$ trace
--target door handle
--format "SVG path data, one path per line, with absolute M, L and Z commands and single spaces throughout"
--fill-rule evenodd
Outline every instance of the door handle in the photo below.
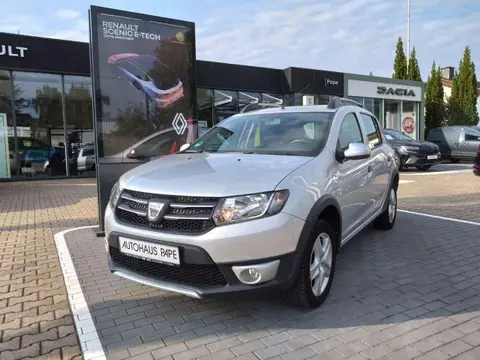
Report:
M 370 173 L 373 171 L 373 166 L 371 165 L 369 165 L 367 170 L 369 174 Z

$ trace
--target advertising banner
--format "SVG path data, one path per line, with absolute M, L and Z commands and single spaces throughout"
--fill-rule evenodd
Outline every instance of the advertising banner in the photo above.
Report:
M 193 141 L 197 135 L 197 127 L 194 121 L 196 117 L 195 28 L 194 23 L 92 6 L 89 13 L 90 19 L 90 56 L 93 88 L 95 93 L 94 102 L 94 113 L 96 137 L 96 162 L 99 210 L 99 228 L 103 232 L 103 217 L 112 186 L 124 172 L 156 157 L 172 154 L 179 150 L 182 144 Z

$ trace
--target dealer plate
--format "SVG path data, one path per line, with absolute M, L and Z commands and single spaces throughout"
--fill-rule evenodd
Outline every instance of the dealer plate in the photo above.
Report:
M 434 159 L 438 159 L 438 155 L 428 155 L 427 158 L 429 160 Z
M 179 249 L 176 247 L 162 245 L 150 242 L 146 242 L 122 237 L 119 237 L 119 242 L 120 252 L 137 257 L 148 260 L 177 265 L 180 265 L 180 260 Z

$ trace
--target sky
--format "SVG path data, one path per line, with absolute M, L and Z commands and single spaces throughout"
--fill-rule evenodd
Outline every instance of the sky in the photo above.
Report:
M 284 69 L 291 66 L 354 73 L 392 77 L 397 37 L 402 36 L 406 48 L 407 26 L 407 0 L 198 0 L 105 0 L 101 1 L 29 0 L 0 0 L 0 32 L 5 32 L 88 42 L 88 11 L 90 4 L 196 22 L 197 59 Z M 470 46 L 479 79 L 480 73 L 480 0 L 411 0 L 411 47 L 415 46 L 423 79 L 427 79 L 434 60 L 440 67 L 453 66 L 457 68 L 466 46 Z

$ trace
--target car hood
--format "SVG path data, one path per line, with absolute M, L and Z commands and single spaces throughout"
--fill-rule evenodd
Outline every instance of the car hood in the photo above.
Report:
M 437 148 L 439 147 L 435 144 L 427 141 L 423 141 L 413 140 L 412 141 L 406 140 L 391 140 L 387 142 L 393 146 L 413 146 L 423 148 Z
M 296 169 L 312 159 L 308 157 L 276 155 L 244 154 L 233 153 L 225 154 L 197 154 L 175 154 L 156 159 L 131 169 L 120 177 L 120 183 L 121 187 L 142 192 L 170 195 L 201 196 L 228 196 L 261 192 L 272 191 L 282 179 Z

